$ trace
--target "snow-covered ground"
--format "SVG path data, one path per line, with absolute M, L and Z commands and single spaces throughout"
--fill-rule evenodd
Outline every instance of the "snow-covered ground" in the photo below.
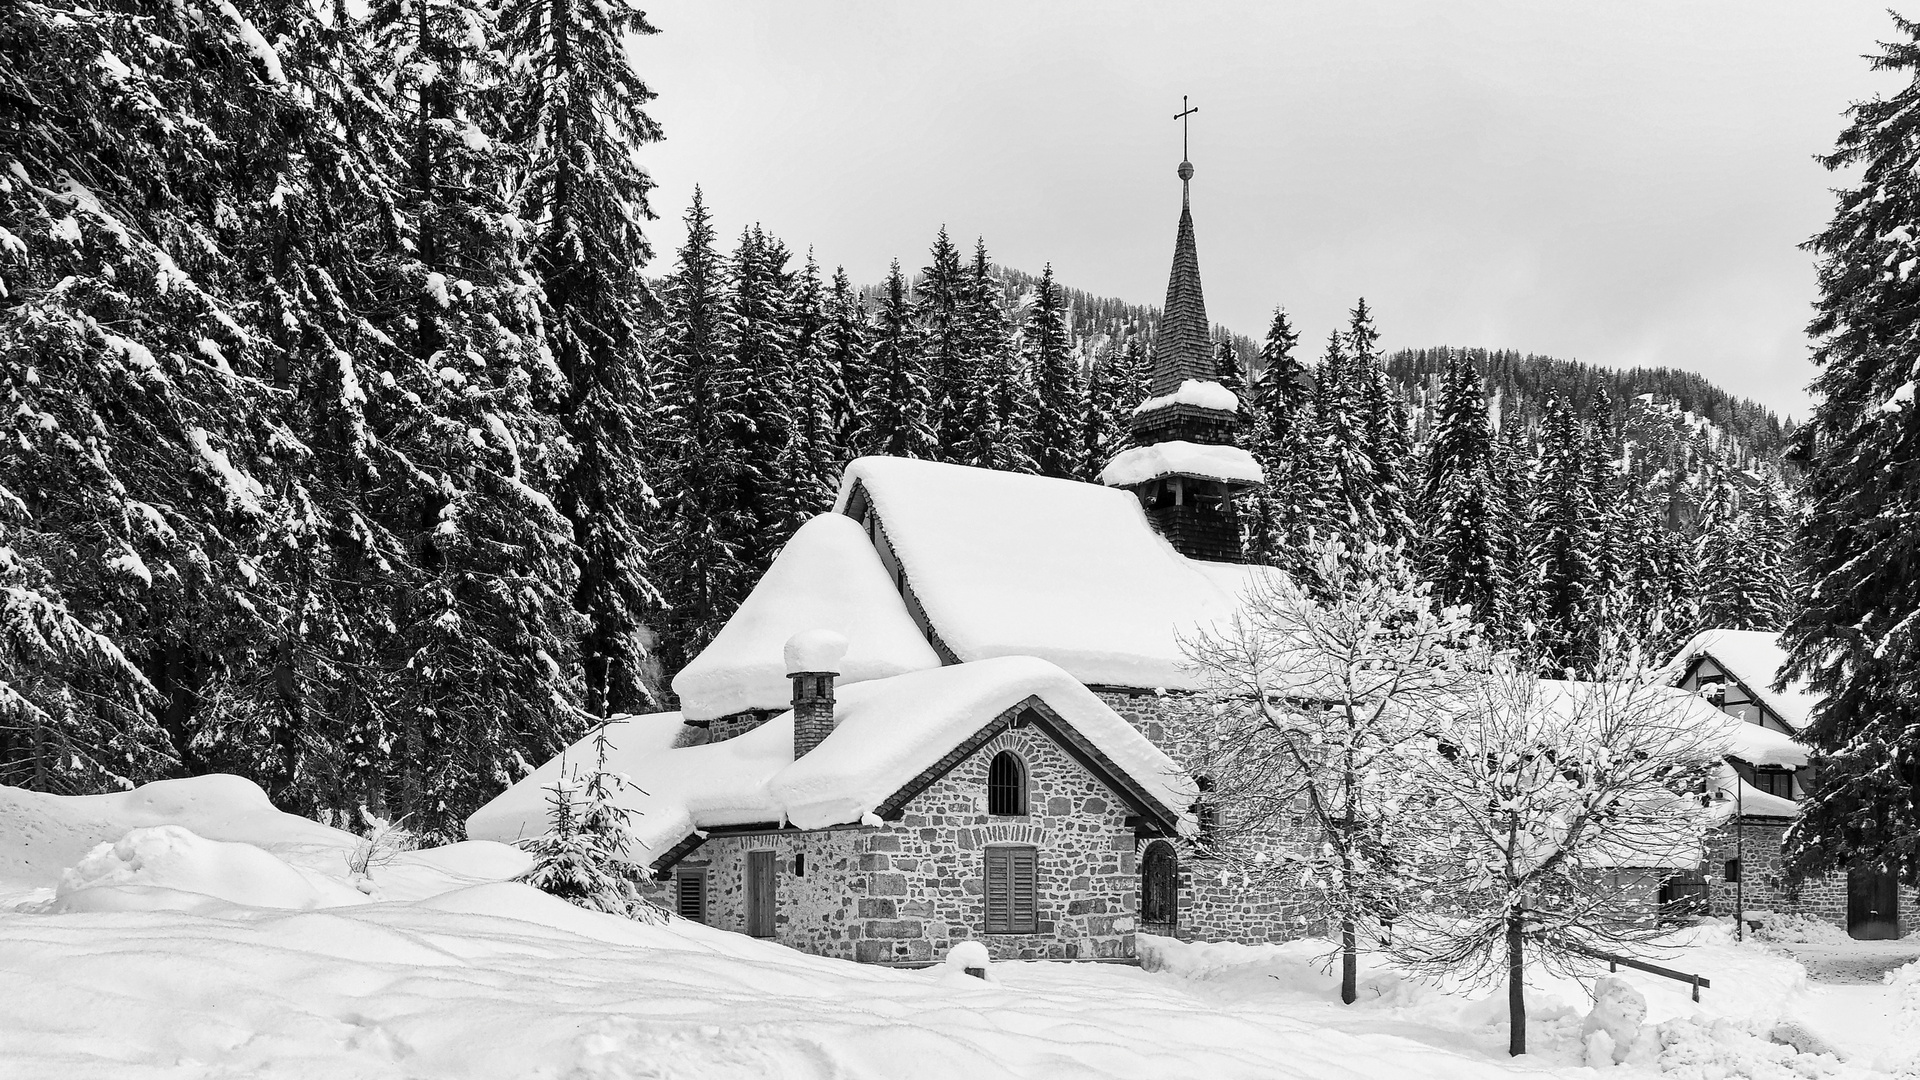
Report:
M 940 969 L 904 972 L 826 960 L 679 920 L 647 924 L 582 911 L 504 880 L 526 865 L 516 850 L 479 842 L 397 856 L 351 873 L 356 837 L 275 811 L 250 783 L 218 777 L 150 786 L 125 795 L 66 800 L 0 788 L 0 1060 L 0 1077 L 596 1078 L 833 1077 L 859 1078 L 1312 1077 L 1320 1080 L 1585 1075 L 1581 1021 L 1589 1002 L 1580 984 L 1546 979 L 1531 989 L 1533 1056 L 1507 1060 L 1503 993 L 1455 993 L 1367 965 L 1357 1005 L 1339 1006 L 1315 942 L 1256 948 L 1143 939 L 1144 966 L 995 964 L 990 982 Z M 1864 1078 L 1920 1068 L 1920 964 L 1899 969 L 1884 983 L 1820 987 L 1777 945 L 1732 943 L 1724 927 L 1701 927 L 1676 940 L 1668 963 L 1714 979 L 1697 1007 L 1680 984 L 1627 972 L 1659 1031 L 1624 1075 Z M 1764 1037 L 1786 1019 L 1804 1045 L 1817 1038 L 1850 1058 L 1801 1054 Z

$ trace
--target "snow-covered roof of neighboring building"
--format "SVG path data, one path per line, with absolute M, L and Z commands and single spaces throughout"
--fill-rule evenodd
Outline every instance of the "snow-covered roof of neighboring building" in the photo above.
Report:
M 633 861 L 650 865 L 699 830 L 741 825 L 786 824 L 808 829 L 861 822 L 943 758 L 985 730 L 1001 713 L 1034 697 L 1066 726 L 1061 735 L 1098 754 L 1154 815 L 1190 828 L 1185 809 L 1195 797 L 1194 783 L 1168 757 L 1070 675 L 1044 660 L 1010 657 L 909 673 L 839 688 L 834 732 L 796 762 L 792 712 L 786 712 L 738 736 L 708 745 L 677 745 L 685 729 L 680 713 L 627 717 L 608 726 L 608 770 L 631 781 L 617 801 L 632 813 Z M 590 735 L 478 810 L 466 822 L 470 838 L 509 841 L 547 831 L 550 790 L 563 774 L 579 778 L 595 766 Z
M 687 720 L 705 720 L 749 709 L 786 709 L 792 693 L 783 653 L 786 643 L 797 633 L 825 628 L 846 637 L 847 651 L 840 663 L 840 683 L 851 683 L 940 666 L 941 659 L 916 627 L 875 549 L 858 523 L 840 514 L 823 514 L 802 524 L 715 639 L 671 681 Z
M 1743 722 L 1736 725 L 1732 732 L 1728 755 L 1751 765 L 1798 769 L 1809 764 L 1808 749 L 1784 733 L 1749 722 Z
M 1760 703 L 1791 728 L 1799 730 L 1807 726 L 1812 710 L 1823 698 L 1808 688 L 1804 680 L 1798 680 L 1778 692 L 1772 688 L 1788 659 L 1776 633 L 1770 632 L 1711 629 L 1696 634 L 1677 652 L 1668 669 L 1672 680 L 1678 682 L 1696 658 L 1707 655 L 1744 685 Z
M 1101 475 L 1102 484 L 1113 487 L 1128 487 L 1164 477 L 1176 475 L 1192 476 L 1246 484 L 1262 484 L 1266 481 L 1262 468 L 1248 451 L 1240 447 L 1212 444 L 1198 444 L 1181 440 L 1171 440 L 1146 446 L 1130 448 L 1116 455 L 1104 468 Z
M 1125 490 L 1074 481 L 899 458 L 865 457 L 848 465 L 836 508 L 845 510 L 856 487 L 864 490 L 934 635 L 962 662 L 1022 654 L 1046 658 L 1086 684 L 1143 688 L 1198 688 L 1200 680 L 1188 667 L 1179 640 L 1232 615 L 1248 582 L 1271 568 L 1197 562 L 1182 555 L 1154 530 L 1135 496 Z
M 1710 817 L 1715 824 L 1723 823 L 1736 815 L 1785 818 L 1797 817 L 1801 813 L 1799 804 L 1793 800 L 1759 790 L 1742 779 L 1731 766 L 1716 771 L 1709 781 Z

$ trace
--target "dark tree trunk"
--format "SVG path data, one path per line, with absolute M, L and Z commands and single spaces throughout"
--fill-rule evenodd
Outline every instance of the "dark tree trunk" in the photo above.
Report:
M 1526 1054 L 1526 1014 L 1523 979 L 1524 973 L 1524 917 L 1522 909 L 1516 907 L 1509 913 L 1507 925 L 1508 979 L 1508 998 L 1510 1021 L 1509 1056 L 1519 1056 Z
M 1341 925 L 1342 945 L 1342 964 L 1341 997 L 1344 1004 L 1353 1004 L 1357 997 L 1357 957 L 1356 930 L 1354 920 L 1350 917 L 1343 920 Z

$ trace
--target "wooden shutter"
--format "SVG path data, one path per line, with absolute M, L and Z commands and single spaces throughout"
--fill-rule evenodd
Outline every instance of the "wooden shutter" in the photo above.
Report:
M 994 846 L 986 849 L 985 902 L 986 934 L 1037 933 L 1037 850 L 1031 847 Z
M 1010 848 L 1011 890 L 1011 933 L 1035 933 L 1037 929 L 1037 851 L 1033 848 Z
M 1008 849 L 1001 847 L 990 847 L 986 849 L 984 898 L 985 906 L 985 932 L 989 934 L 1010 933 L 1010 869 Z
M 677 911 L 680 916 L 689 920 L 704 923 L 706 919 L 706 877 L 704 871 L 689 871 L 677 875 Z

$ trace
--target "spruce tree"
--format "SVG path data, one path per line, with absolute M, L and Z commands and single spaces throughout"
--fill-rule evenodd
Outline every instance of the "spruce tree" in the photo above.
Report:
M 1595 527 L 1598 517 L 1590 494 L 1583 427 L 1571 406 L 1555 397 L 1547 405 L 1540 434 L 1539 485 L 1533 529 L 1540 624 L 1539 647 L 1545 672 L 1581 671 L 1592 657 L 1597 601 L 1598 536 Z
M 1030 473 L 1034 467 L 1029 453 L 1033 416 L 1032 395 L 1021 374 L 1008 323 L 1002 282 L 994 275 L 983 241 L 977 241 L 974 256 L 964 281 L 964 317 L 968 382 L 965 392 L 964 439 L 951 460 L 980 467 Z
M 1327 508 L 1327 529 L 1348 540 L 1350 548 L 1381 540 L 1384 535 L 1378 510 L 1376 465 L 1369 455 L 1366 421 L 1353 380 L 1360 373 L 1351 365 L 1341 333 L 1331 333 L 1316 376 L 1314 403 L 1317 452 L 1323 468 L 1320 499 Z
M 1126 443 L 1126 423 L 1121 411 L 1128 380 L 1123 343 L 1110 338 L 1089 362 L 1085 383 L 1085 408 L 1082 429 L 1080 478 L 1097 483 L 1105 466 Z
M 655 571 L 668 603 L 661 620 L 660 653 L 666 673 L 676 672 L 717 633 L 744 594 L 749 574 L 742 559 L 741 537 L 753 524 L 739 497 L 747 468 L 735 434 L 744 425 L 737 400 L 739 381 L 731 360 L 735 323 L 727 297 L 726 267 L 714 246 L 714 230 L 698 186 L 685 219 L 686 237 L 667 287 L 662 353 L 666 366 L 662 427 L 675 437 L 666 447 L 670 480 L 663 497 L 664 529 Z
M 1292 565 L 1300 552 L 1305 550 L 1315 529 L 1324 525 L 1325 508 L 1321 500 L 1321 463 L 1312 432 L 1313 419 L 1308 402 L 1308 375 L 1295 354 L 1299 336 L 1285 310 L 1276 308 L 1261 349 L 1262 369 L 1241 409 L 1248 422 L 1246 444 L 1265 474 L 1266 484 L 1248 500 L 1248 554 L 1257 561 L 1275 565 Z
M 919 345 L 919 336 L 908 295 L 908 285 L 897 260 L 892 264 L 870 332 L 867 420 L 862 439 L 866 453 L 933 459 L 937 453 L 931 413 L 932 403 Z
M 480 801 L 479 788 L 515 781 L 528 762 L 549 758 L 577 733 L 580 672 L 573 660 L 583 624 L 571 607 L 579 570 L 572 529 L 548 495 L 573 463 L 560 424 L 537 404 L 566 392 L 545 342 L 535 286 L 519 246 L 506 242 L 520 226 L 506 200 L 513 157 L 508 145 L 476 127 L 508 89 L 491 8 L 469 0 L 422 6 L 382 0 L 371 14 L 376 41 L 400 63 L 392 74 L 409 107 L 396 136 L 407 168 L 390 282 L 405 300 L 389 336 L 403 344 L 407 360 L 394 381 L 406 396 L 390 447 L 400 448 L 410 466 L 409 489 L 394 508 L 417 538 L 414 559 L 425 580 L 406 595 L 397 621 L 411 676 L 398 703 L 400 813 L 428 832 L 446 833 Z
M 731 403 L 720 437 L 738 452 L 739 472 L 733 477 L 744 528 L 734 537 L 744 571 L 753 578 L 763 571 L 792 528 L 792 482 L 784 470 L 792 434 L 790 381 L 795 370 L 793 319 L 789 308 L 791 283 L 785 264 L 790 255 L 784 245 L 757 226 L 743 232 L 730 264 L 732 332 L 726 381 Z
M 840 444 L 837 414 L 844 385 L 833 338 L 833 313 L 812 252 L 796 279 L 790 303 L 793 365 L 788 383 L 789 437 L 781 471 L 788 483 L 780 534 L 789 535 L 812 516 L 831 507 L 845 456 Z
M 1069 479 L 1078 475 L 1081 456 L 1079 449 L 1080 418 L 1085 407 L 1079 372 L 1065 320 L 1063 296 L 1053 280 L 1050 263 L 1045 266 L 1022 332 L 1021 351 L 1031 376 L 1036 402 L 1031 454 L 1039 474 Z
M 1495 449 L 1480 378 L 1470 358 L 1450 350 L 1441 390 L 1442 398 L 1429 449 L 1426 484 L 1420 503 L 1428 544 L 1422 546 L 1427 575 L 1443 603 L 1469 605 L 1476 620 L 1498 637 L 1511 619 L 1511 587 L 1502 550 L 1503 535 L 1512 529 L 1496 476 Z
M 969 347 L 966 304 L 967 279 L 958 250 L 942 225 L 932 247 L 929 262 L 914 286 L 914 312 L 921 351 L 921 367 L 925 371 L 931 400 L 930 419 L 937 450 L 943 460 L 954 460 L 955 450 L 963 440 L 970 385 L 976 358 Z
M 526 153 L 518 213 L 532 232 L 532 263 L 541 288 L 542 315 L 550 349 L 567 383 L 555 410 L 578 454 L 559 486 L 557 505 L 570 522 L 579 554 L 579 582 L 573 601 L 588 624 L 581 651 L 587 710 L 597 716 L 640 710 L 653 700 L 643 676 L 649 659 L 643 623 L 660 603 L 647 566 L 654 501 L 648 455 L 655 401 L 646 310 L 654 301 L 640 273 L 653 254 L 643 232 L 653 183 L 634 151 L 660 137 L 660 129 L 643 108 L 655 95 L 635 72 L 625 52 L 628 36 L 656 33 L 637 7 L 613 5 L 512 0 L 503 9 L 503 30 L 516 62 L 507 128 Z
M 848 460 L 868 451 L 864 442 L 864 414 L 871 382 L 867 338 L 870 317 L 861 294 L 851 283 L 843 267 L 836 267 L 826 302 L 826 321 L 821 331 L 820 349 L 824 366 L 831 374 L 828 404 L 834 445 L 841 460 Z

